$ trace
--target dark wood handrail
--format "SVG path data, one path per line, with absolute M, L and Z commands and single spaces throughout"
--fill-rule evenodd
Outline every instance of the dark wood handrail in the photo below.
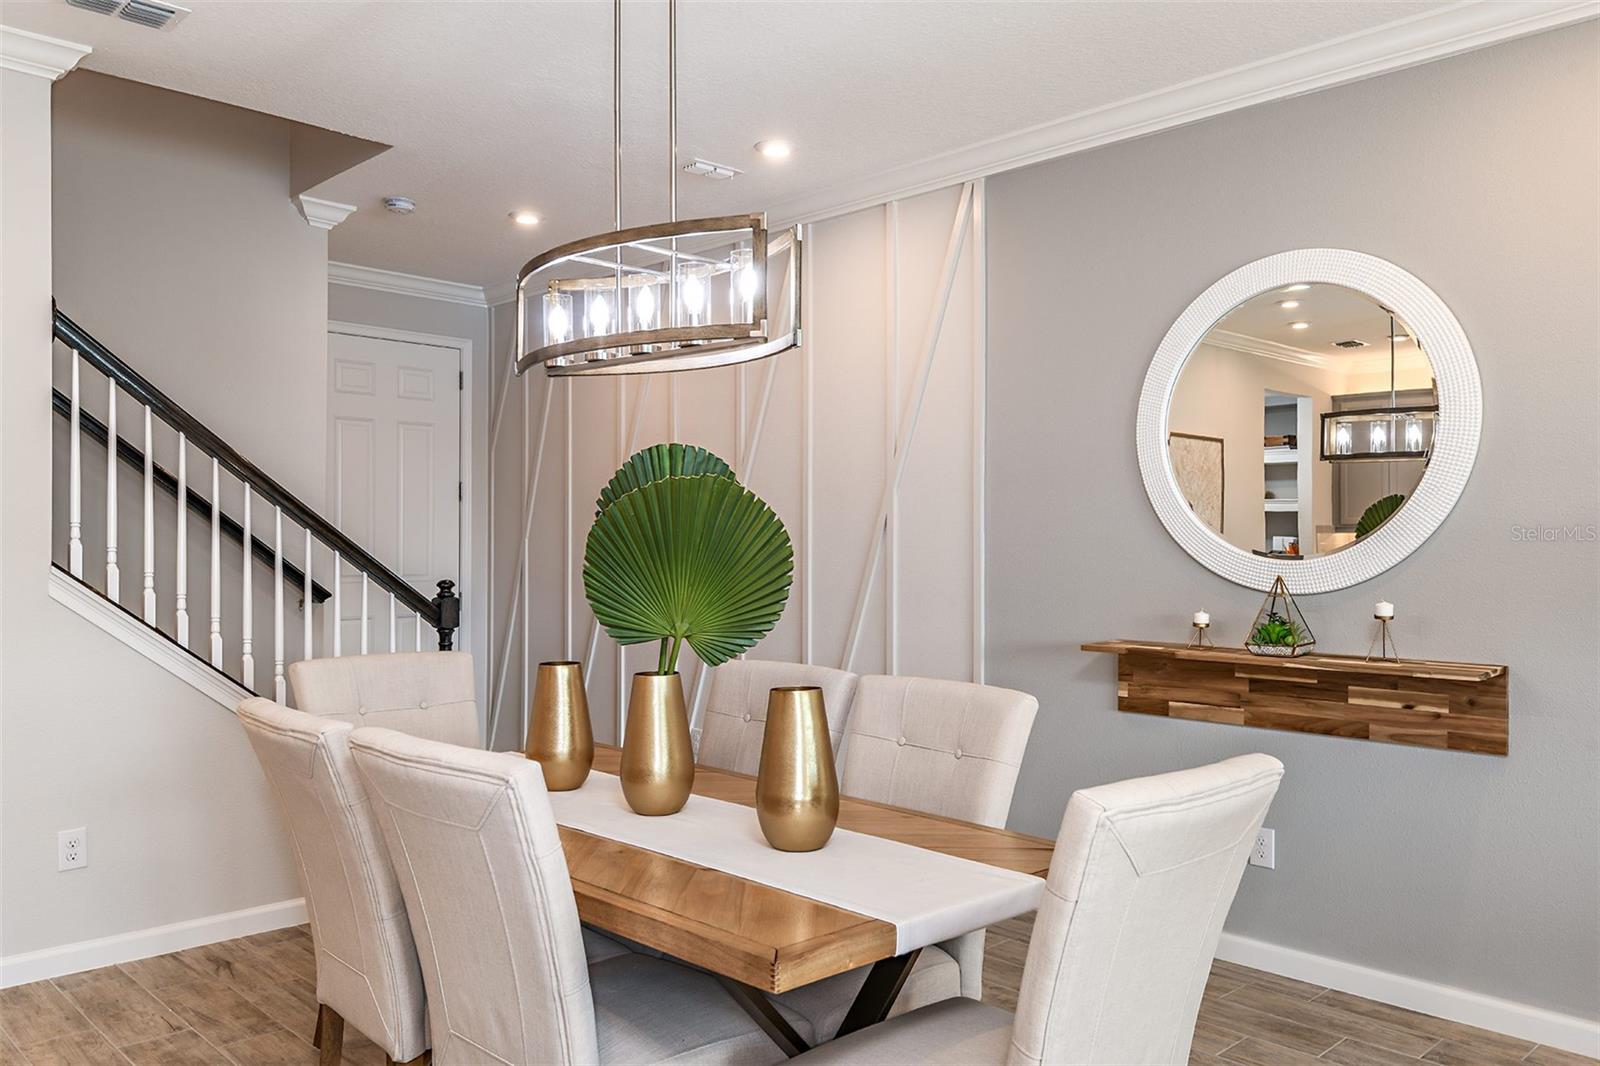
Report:
M 273 504 L 379 586 L 419 615 L 425 623 L 440 631 L 441 650 L 449 650 L 446 630 L 456 628 L 460 600 L 441 582 L 441 595 L 431 601 L 259 468 L 117 356 L 56 307 L 53 318 L 54 336 L 93 365 L 171 426 L 185 434 L 188 441 L 212 457 L 264 499 Z
M 80 423 L 82 431 L 99 444 L 106 445 L 109 435 L 106 425 L 89 412 L 80 410 Z M 117 453 L 121 462 L 139 470 L 143 470 L 144 454 L 140 449 L 119 434 L 117 440 Z M 243 543 L 243 526 L 236 520 L 218 507 L 219 533 L 234 543 Z M 211 518 L 212 502 L 191 488 L 186 488 L 186 508 L 208 522 Z M 176 497 L 178 489 L 177 477 L 158 463 L 152 463 L 152 481 L 171 496 Z M 252 534 L 252 555 L 267 567 L 273 566 L 275 558 L 274 548 Z M 285 557 L 283 565 L 285 579 L 304 592 L 305 582 L 301 569 Z M 59 390 L 53 390 L 53 409 L 58 416 L 71 420 L 71 399 Z M 312 584 L 312 602 L 321 604 L 331 596 L 329 590 L 313 579 Z

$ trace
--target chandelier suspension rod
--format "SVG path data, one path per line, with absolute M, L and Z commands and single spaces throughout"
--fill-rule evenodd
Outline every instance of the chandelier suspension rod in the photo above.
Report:
M 614 210 L 615 229 L 620 230 L 622 226 L 622 70 L 621 65 L 622 53 L 622 0 L 614 0 L 613 100 Z

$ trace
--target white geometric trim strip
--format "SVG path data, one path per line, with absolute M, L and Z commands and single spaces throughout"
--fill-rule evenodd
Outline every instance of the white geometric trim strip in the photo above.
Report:
M 1164 337 L 1148 370 L 1140 398 L 1136 438 L 1141 473 L 1155 512 L 1174 539 L 1201 564 L 1230 581 L 1264 592 L 1280 573 L 1294 594 L 1326 592 L 1359 584 L 1389 569 L 1419 547 L 1442 523 L 1462 493 L 1475 461 L 1481 432 L 1482 398 L 1478 367 L 1463 329 L 1442 298 L 1408 271 L 1377 257 L 1342 249 L 1300 249 L 1269 256 L 1243 266 L 1213 284 L 1183 312 Z M 1440 411 L 1431 455 L 1419 484 L 1401 509 L 1374 533 L 1332 554 L 1311 556 L 1291 564 L 1258 556 L 1233 545 L 1199 520 L 1175 486 L 1167 445 L 1169 404 L 1183 366 L 1192 350 L 1221 318 L 1243 302 L 1265 292 L 1302 282 L 1335 284 L 1361 291 L 1393 311 L 1424 342 L 1436 379 Z

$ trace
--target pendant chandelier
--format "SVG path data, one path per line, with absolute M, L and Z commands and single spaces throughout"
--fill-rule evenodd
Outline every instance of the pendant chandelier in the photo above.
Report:
M 1384 407 L 1328 412 L 1321 414 L 1321 459 L 1330 462 L 1371 462 L 1428 459 L 1439 409 L 1437 405 L 1399 405 L 1396 366 L 1396 344 L 1402 335 L 1397 335 L 1394 314 L 1389 314 L 1390 403 Z M 1420 347 L 1421 342 L 1413 335 L 1411 339 Z
M 769 234 L 764 213 L 677 219 L 676 0 L 668 0 L 669 100 L 669 220 L 625 229 L 622 225 L 621 83 L 621 0 L 614 0 L 613 95 L 614 230 L 562 244 L 531 259 L 517 278 L 516 373 L 542 365 L 549 376 L 590 376 L 664 372 L 731 365 L 764 358 L 800 345 L 800 228 Z

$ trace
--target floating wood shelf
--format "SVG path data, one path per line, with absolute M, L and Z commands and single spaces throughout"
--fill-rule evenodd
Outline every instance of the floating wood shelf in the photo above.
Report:
M 1118 708 L 1127 712 L 1339 736 L 1505 756 L 1508 749 L 1508 667 L 1495 665 L 1420 660 L 1372 661 L 1353 656 L 1309 655 L 1293 658 L 1271 658 L 1232 648 L 1195 648 L 1176 643 L 1112 640 L 1081 645 L 1084 650 L 1118 655 Z

